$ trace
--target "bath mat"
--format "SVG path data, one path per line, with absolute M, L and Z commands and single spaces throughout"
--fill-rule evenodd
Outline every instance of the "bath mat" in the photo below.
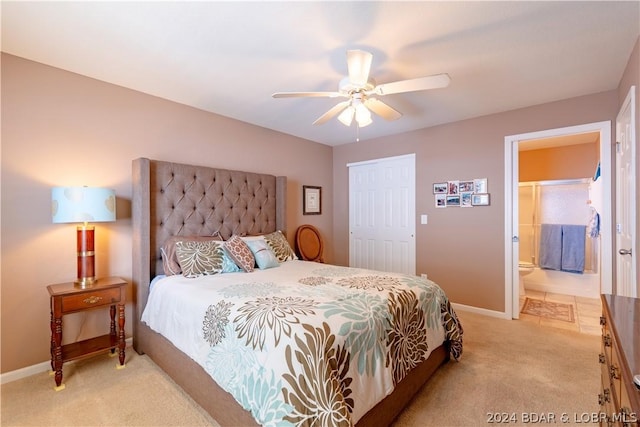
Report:
M 521 313 L 557 320 L 573 323 L 574 321 L 574 317 L 573 306 L 569 304 L 534 299 L 526 297 Z

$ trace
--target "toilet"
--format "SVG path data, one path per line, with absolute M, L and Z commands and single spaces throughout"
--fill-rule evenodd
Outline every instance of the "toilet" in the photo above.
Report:
M 533 272 L 535 267 L 532 263 L 524 262 L 519 262 L 519 292 L 520 296 L 525 296 L 524 277 L 525 276 Z

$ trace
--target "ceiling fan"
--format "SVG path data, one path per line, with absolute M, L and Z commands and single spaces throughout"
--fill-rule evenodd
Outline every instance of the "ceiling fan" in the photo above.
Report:
M 387 120 L 396 120 L 403 115 L 385 103 L 375 97 L 379 96 L 447 87 L 450 82 L 450 77 L 446 74 L 438 74 L 425 77 L 398 81 L 379 85 L 369 76 L 373 55 L 369 52 L 362 50 L 347 50 L 348 77 L 343 78 L 338 85 L 338 91 L 332 92 L 278 92 L 271 95 L 275 98 L 300 97 L 328 97 L 333 98 L 342 97 L 348 99 L 337 104 L 313 122 L 314 126 L 325 123 L 338 114 L 338 120 L 347 126 L 351 125 L 354 119 L 359 127 L 363 127 L 372 123 L 370 111 Z

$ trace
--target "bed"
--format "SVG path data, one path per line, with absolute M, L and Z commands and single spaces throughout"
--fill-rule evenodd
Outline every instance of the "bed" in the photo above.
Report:
M 133 196 L 132 200 L 134 309 L 133 344 L 136 352 L 147 355 L 221 425 L 340 425 L 377 426 L 390 424 L 434 372 L 452 356 L 457 359 L 462 353 L 462 328 L 442 289 L 423 278 L 302 261 L 286 250 L 286 177 L 182 164 L 140 158 L 133 161 Z M 252 260 L 252 273 L 242 270 L 210 275 L 201 275 L 198 268 L 218 268 L 228 254 L 239 265 L 246 268 L 231 242 L 250 246 L 259 261 Z M 216 263 L 186 263 L 187 257 L 206 246 Z M 177 245 L 183 274 L 174 274 L 166 250 Z M 367 322 L 374 325 L 376 335 L 363 329 Z M 380 311 L 381 318 L 367 316 Z M 268 260 L 261 259 L 266 251 Z

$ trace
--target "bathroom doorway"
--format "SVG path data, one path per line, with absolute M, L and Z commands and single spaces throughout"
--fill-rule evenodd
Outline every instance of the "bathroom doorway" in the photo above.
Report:
M 602 201 L 611 201 L 611 122 L 607 121 L 583 125 L 542 131 L 505 137 L 505 237 L 505 317 L 516 319 L 520 317 L 520 296 L 521 292 L 520 269 L 521 259 L 520 252 L 522 244 L 526 245 L 527 256 L 534 267 L 538 261 L 539 231 L 540 221 L 532 220 L 530 226 L 532 230 L 531 235 L 521 234 L 519 204 L 520 192 L 520 151 L 524 150 L 556 147 L 580 144 L 594 137 L 599 140 L 598 156 L 600 161 L 598 173 L 595 166 L 589 176 L 598 177 L 598 196 L 583 197 L 586 210 L 588 201 L 597 206 L 599 222 L 599 235 L 596 245 L 597 252 L 593 252 L 593 247 L 587 250 L 588 255 L 597 254 L 597 261 L 590 257 L 590 261 L 597 272 L 597 284 L 598 292 L 611 292 L 612 285 L 611 222 L 611 205 Z M 556 196 L 564 199 L 563 192 L 570 190 L 574 196 L 583 190 L 570 187 L 576 183 L 579 188 L 582 183 L 564 180 L 543 179 L 529 184 L 536 189 L 530 193 L 533 201 L 542 197 L 552 200 Z M 581 286 L 574 282 L 571 286 Z M 565 221 L 561 217 L 557 221 Z

